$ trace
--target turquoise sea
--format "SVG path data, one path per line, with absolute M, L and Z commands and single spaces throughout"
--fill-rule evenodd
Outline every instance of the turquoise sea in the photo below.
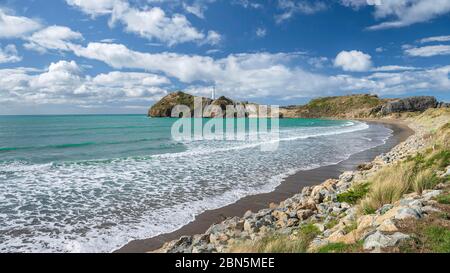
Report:
M 145 238 L 172 231 L 190 222 L 201 212 L 230 204 L 247 195 L 272 191 L 285 177 L 298 171 L 337 163 L 358 152 L 383 144 L 392 132 L 380 125 L 369 125 L 361 122 L 303 119 L 280 119 L 280 137 L 276 151 L 262 151 L 259 146 L 270 140 L 263 133 L 258 140 L 190 140 L 176 141 L 171 136 L 171 128 L 176 119 L 148 118 L 143 115 L 93 115 L 89 116 L 0 116 L 0 252 L 110 252 L 134 239 Z M 251 135 L 257 132 L 247 129 L 246 134 Z

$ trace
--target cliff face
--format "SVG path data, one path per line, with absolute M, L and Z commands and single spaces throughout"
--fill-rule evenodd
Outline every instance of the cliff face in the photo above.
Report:
M 389 102 L 382 106 L 381 111 L 380 109 L 382 115 L 387 115 L 392 113 L 409 112 L 413 112 L 424 111 L 430 108 L 436 108 L 439 104 L 435 97 L 427 96 L 421 96 L 419 97 L 413 97 L 402 99 L 397 100 Z

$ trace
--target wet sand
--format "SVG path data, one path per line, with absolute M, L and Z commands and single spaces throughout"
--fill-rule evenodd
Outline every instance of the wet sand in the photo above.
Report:
M 398 144 L 402 142 L 414 133 L 406 124 L 397 121 L 385 120 L 364 120 L 369 123 L 381 123 L 385 126 L 393 130 L 393 136 L 388 139 L 385 144 L 353 155 L 348 159 L 334 165 L 325 166 L 310 170 L 300 171 L 293 175 L 288 177 L 273 191 L 269 193 L 253 195 L 245 197 L 230 205 L 218 209 L 206 211 L 196 217 L 194 221 L 173 232 L 146 239 L 133 241 L 116 251 L 119 253 L 140 253 L 152 251 L 161 247 L 165 243 L 180 238 L 181 236 L 199 234 L 203 233 L 213 224 L 221 222 L 228 217 L 243 216 L 246 211 L 250 210 L 255 212 L 261 209 L 268 208 L 270 203 L 278 203 L 300 192 L 303 187 L 319 184 L 330 178 L 338 178 L 344 171 L 355 170 L 359 164 L 372 161 L 376 156 L 389 151 Z

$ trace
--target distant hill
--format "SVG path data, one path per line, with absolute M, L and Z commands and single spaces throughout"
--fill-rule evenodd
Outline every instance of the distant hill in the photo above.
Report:
M 397 113 L 408 112 L 424 111 L 430 108 L 448 107 L 448 103 L 440 103 L 434 97 L 426 96 L 412 97 L 400 99 L 382 99 L 375 95 L 363 94 L 357 94 L 355 95 L 327 97 L 314 99 L 305 105 L 295 105 L 280 108 L 280 117 L 287 118 L 320 118 L 324 117 L 335 118 L 364 118 L 384 116 Z M 167 95 L 149 109 L 148 115 L 152 117 L 171 117 L 172 108 L 178 105 L 187 105 L 193 114 L 194 102 L 194 96 L 180 91 Z M 215 100 L 212 100 L 208 98 L 202 97 L 203 107 L 214 105 L 219 106 L 225 114 L 226 105 L 239 105 L 246 106 L 250 103 L 235 101 L 223 96 Z M 212 111 L 206 111 L 205 117 L 214 117 L 217 115 Z
M 329 117 L 344 118 L 367 117 L 373 114 L 373 110 L 387 103 L 387 99 L 380 99 L 377 95 L 359 94 L 358 95 L 340 96 L 319 98 L 311 100 L 308 104 L 299 106 L 291 106 L 282 109 L 283 117 L 297 117 L 312 118 Z

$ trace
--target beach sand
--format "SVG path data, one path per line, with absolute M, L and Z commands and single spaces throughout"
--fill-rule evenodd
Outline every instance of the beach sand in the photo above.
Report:
M 372 161 L 376 156 L 389 151 L 398 144 L 402 142 L 414 133 L 406 124 L 395 120 L 363 120 L 369 123 L 381 123 L 385 126 L 393 130 L 393 136 L 388 139 L 385 144 L 353 155 L 346 160 L 334 165 L 325 166 L 310 170 L 300 171 L 293 175 L 288 177 L 273 191 L 269 193 L 247 196 L 232 204 L 218 209 L 206 211 L 196 217 L 194 221 L 173 232 L 157 236 L 152 238 L 132 241 L 115 252 L 121 253 L 142 253 L 152 251 L 160 248 L 165 243 L 180 238 L 181 236 L 198 234 L 203 233 L 213 224 L 221 222 L 227 218 L 236 216 L 241 217 L 246 211 L 250 210 L 256 212 L 261 209 L 268 208 L 270 203 L 278 203 L 300 192 L 303 187 L 319 184 L 330 178 L 337 178 L 345 171 L 355 170 L 359 164 Z

